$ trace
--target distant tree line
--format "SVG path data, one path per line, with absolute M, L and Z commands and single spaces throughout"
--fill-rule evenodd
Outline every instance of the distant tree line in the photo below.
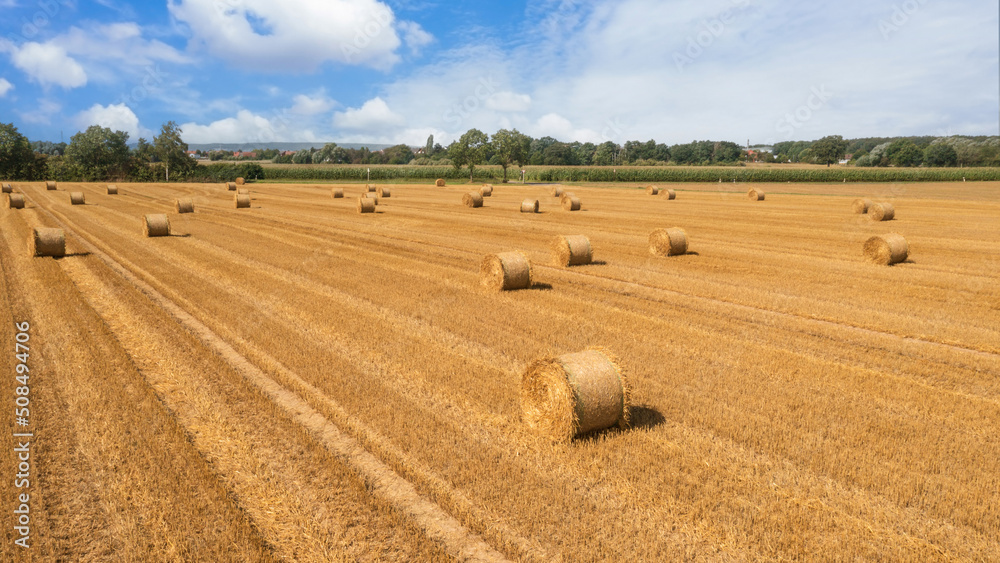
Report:
M 773 148 L 774 160 L 778 162 L 793 162 L 826 164 L 826 159 L 830 154 L 824 141 L 832 139 L 842 142 L 842 151 L 835 151 L 839 159 L 847 160 L 849 164 L 860 167 L 979 167 L 983 166 L 992 167 L 1000 166 L 1000 137 L 976 137 L 958 136 L 940 137 L 924 136 L 918 137 L 884 138 L 864 138 L 845 141 L 839 137 L 829 137 L 813 142 L 800 141 L 776 143 Z

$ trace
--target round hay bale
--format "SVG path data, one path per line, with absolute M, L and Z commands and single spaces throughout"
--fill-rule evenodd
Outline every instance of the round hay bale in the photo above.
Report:
M 379 205 L 380 201 L 379 198 L 376 193 L 375 193 L 367 192 L 369 193 L 365 193 L 363 197 L 364 197 L 373 201 L 374 201 L 375 205 Z
M 110 195 L 118 195 L 118 189 L 116 185 L 108 185 L 107 188 L 107 194 Z
M 13 192 L 13 191 L 12 187 L 10 183 L 5 183 L 3 184 L 2 185 L 2 193 L 7 194 L 9 194 Z
M 852 204 L 852 209 L 855 214 L 867 214 L 870 208 L 873 204 L 871 200 L 867 199 L 860 198 L 854 200 Z
M 538 213 L 539 209 L 539 201 L 534 199 L 529 198 L 522 201 L 521 207 L 520 209 L 521 213 Z
M 70 200 L 72 205 L 85 205 L 85 196 L 83 192 L 71 192 L 70 196 Z
M 190 213 L 194 212 L 193 199 L 177 199 L 175 202 L 175 208 L 177 213 L 181 214 Z
M 895 220 L 894 219 L 895 214 L 894 207 L 891 203 L 886 202 L 882 203 L 876 203 L 870 206 L 868 213 L 872 220 L 878 222 Z
M 14 194 L 12 193 L 7 195 L 6 204 L 7 208 L 12 209 L 24 209 L 25 205 L 25 202 L 23 194 Z
M 366 184 L 366 191 L 370 193 L 376 193 L 377 191 L 377 187 L 376 185 Z
M 688 249 L 688 242 L 686 232 L 680 228 L 671 228 L 667 229 L 661 228 L 653 231 L 649 236 L 649 252 L 656 256 L 676 256 L 686 254 Z
M 235 182 L 238 186 L 241 185 L 245 185 L 245 179 L 242 177 L 237 177 L 235 181 Z
M 555 186 L 552 191 L 552 195 L 555 197 L 560 197 L 560 198 L 564 195 L 565 191 L 564 187 L 560 186 Z
M 532 269 L 530 260 L 521 252 L 514 251 L 490 255 L 485 257 L 481 265 L 481 284 L 490 291 L 501 291 L 527 289 L 532 286 Z
M 376 193 L 379 198 L 383 198 L 383 197 L 387 198 L 391 197 L 391 189 L 388 187 L 379 187 Z
M 489 184 L 485 184 L 480 188 L 480 192 L 482 196 L 487 197 L 491 197 L 493 192 L 493 186 Z
M 234 182 L 227 182 L 226 186 L 229 191 L 236 191 L 237 189 L 237 184 Z
M 663 191 L 663 192 L 666 197 L 670 200 L 675 200 L 676 198 L 676 194 L 675 190 L 669 188 Z
M 53 228 L 37 228 L 33 230 L 33 235 L 29 240 L 29 254 L 32 256 L 42 256 L 61 257 L 65 256 L 65 235 L 63 229 Z
M 331 191 L 332 197 L 335 199 L 340 199 L 345 197 L 344 190 L 343 188 L 333 188 Z
M 251 207 L 251 199 L 249 195 L 245 194 L 236 194 L 234 197 L 234 204 L 236 209 L 243 209 Z
M 483 195 L 478 192 L 467 192 L 463 197 L 463 204 L 471 208 L 479 208 L 483 206 L 484 200 Z
M 567 194 L 568 196 L 564 196 L 561 203 L 564 210 L 569 211 L 577 211 L 581 209 L 581 200 L 577 197 L 571 194 Z
M 147 237 L 158 237 L 169 236 L 171 231 L 169 220 L 166 214 L 148 214 L 143 217 L 143 234 Z
M 900 234 L 891 233 L 891 234 L 876 236 L 869 238 L 864 245 L 864 255 L 870 262 L 881 265 L 893 265 L 906 261 L 909 255 L 909 248 L 906 239 Z
M 536 360 L 527 367 L 521 379 L 520 398 L 522 419 L 531 430 L 556 442 L 568 442 L 577 436 L 615 426 L 626 428 L 630 425 L 630 390 L 627 376 L 614 355 L 604 349 L 592 349 L 586 351 Z
M 446 183 L 444 179 L 437 179 L 435 183 L 436 186 L 439 187 L 445 187 Z
M 56 190 L 57 188 L 57 183 L 54 181 L 46 181 L 46 189 L 49 190 Z
M 375 213 L 376 207 L 376 202 L 374 199 L 366 197 L 360 197 L 358 204 L 358 212 L 363 214 L 368 213 Z
M 249 195 L 250 193 L 249 189 L 244 188 L 240 188 L 236 191 L 238 195 Z
M 553 256 L 553 261 L 555 265 L 564 267 L 591 264 L 593 257 L 593 253 L 589 238 L 583 235 L 573 235 L 569 236 L 556 236 L 551 245 Z
M 658 186 L 652 185 L 651 185 L 646 188 L 647 195 L 654 196 L 658 195 L 659 194 L 659 190 Z
M 766 196 L 765 192 L 759 188 L 751 188 L 748 192 L 748 196 L 751 201 L 764 201 Z

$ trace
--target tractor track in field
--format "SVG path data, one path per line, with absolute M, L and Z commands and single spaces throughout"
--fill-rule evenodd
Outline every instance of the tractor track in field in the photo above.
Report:
M 422 496 L 414 485 L 399 475 L 297 394 L 289 390 L 270 377 L 207 326 L 141 278 L 128 267 L 111 256 L 114 251 L 71 227 L 72 221 L 63 214 L 38 205 L 31 196 L 25 194 L 26 198 L 69 234 L 74 237 L 85 250 L 99 259 L 166 312 L 207 347 L 221 356 L 249 382 L 267 396 L 291 418 L 308 430 L 333 453 L 353 468 L 363 479 L 374 495 L 395 507 L 410 518 L 432 538 L 446 546 L 447 550 L 458 559 L 468 561 L 507 561 L 506 557 L 438 505 Z M 514 541 L 523 545 L 529 544 L 526 540 Z

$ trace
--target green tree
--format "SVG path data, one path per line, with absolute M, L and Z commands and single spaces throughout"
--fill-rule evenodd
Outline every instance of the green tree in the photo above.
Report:
M 503 168 L 503 184 L 508 181 L 507 171 L 509 166 L 516 163 L 519 166 L 523 166 L 527 159 L 531 141 L 531 138 L 521 133 L 516 129 L 510 130 L 502 129 L 493 135 L 491 142 L 498 164 Z
M 0 123 L 0 178 L 14 180 L 30 180 L 35 163 L 35 157 L 28 139 L 18 131 L 12 123 L 8 124 Z
M 410 147 L 404 144 L 401 144 L 385 149 L 384 154 L 387 164 L 400 165 L 409 163 L 414 160 L 415 156 Z
M 464 166 L 468 166 L 470 171 L 470 181 L 472 181 L 474 172 L 474 168 L 482 163 L 486 160 L 487 152 L 489 145 L 489 137 L 484 133 L 477 129 L 470 129 L 449 147 L 449 156 L 457 170 Z
M 79 169 L 83 177 L 88 181 L 124 180 L 129 174 L 130 154 L 127 144 L 128 134 L 121 131 L 116 131 L 96 125 L 91 125 L 86 131 L 75 134 L 66 150 L 66 158 Z
M 890 144 L 885 150 L 885 156 L 892 165 L 900 167 L 904 167 L 919 166 L 923 160 L 923 152 L 911 141 L 907 139 L 898 139 Z
M 832 136 L 827 136 L 813 143 L 811 147 L 813 156 L 819 164 L 825 164 L 829 167 L 833 163 L 838 162 L 845 156 L 849 143 L 843 139 L 839 134 Z
M 197 166 L 197 162 L 187 155 L 188 145 L 181 138 L 182 131 L 173 120 L 162 125 L 160 134 L 154 138 L 153 143 L 154 151 L 159 161 L 165 164 L 165 180 L 169 182 L 172 171 L 176 179 L 186 178 Z
M 610 166 L 615 164 L 615 159 L 620 147 L 615 143 L 611 141 L 606 141 L 596 148 L 593 155 L 592 164 L 598 166 Z
M 432 133 L 428 138 L 424 150 L 424 157 L 430 157 L 434 152 L 434 136 Z
M 927 166 L 936 167 L 952 167 L 957 166 L 958 160 L 958 155 L 954 148 L 947 144 L 943 143 L 936 143 L 927 147 L 924 152 L 924 162 Z

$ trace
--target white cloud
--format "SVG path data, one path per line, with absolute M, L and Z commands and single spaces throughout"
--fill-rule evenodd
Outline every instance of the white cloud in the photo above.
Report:
M 489 109 L 501 112 L 526 112 L 531 108 L 532 100 L 530 95 L 524 94 L 518 94 L 508 91 L 502 91 L 495 94 L 486 100 L 485 107 Z
M 588 129 L 581 129 L 575 128 L 570 120 L 558 114 L 551 113 L 541 117 L 537 122 L 527 128 L 528 134 L 537 138 L 548 136 L 564 141 L 574 141 L 600 143 L 604 141 L 601 135 L 595 131 Z
M 186 123 L 181 125 L 183 139 L 188 143 L 197 144 L 226 143 L 236 143 L 254 146 L 274 142 L 322 142 L 319 136 L 306 127 L 306 123 L 292 115 L 287 109 L 272 117 L 267 117 L 245 110 L 240 110 L 235 117 L 224 118 L 205 125 L 194 123 Z
M 309 116 L 321 114 L 328 112 L 336 105 L 335 101 L 322 94 L 315 96 L 311 96 L 300 94 L 293 97 L 294 105 L 289 111 L 295 114 Z
M 434 37 L 423 29 L 418 23 L 410 21 L 401 21 L 398 26 L 403 35 L 403 41 L 414 55 L 419 53 L 422 48 L 430 44 L 434 41 Z
M 129 107 L 124 104 L 106 105 L 95 104 L 88 109 L 81 112 L 75 116 L 74 123 L 81 131 L 93 125 L 97 125 L 116 131 L 123 131 L 129 134 L 130 139 L 134 140 L 143 137 L 148 139 L 153 136 L 153 132 L 141 126 L 138 117 Z
M 199 50 L 203 47 L 211 54 L 239 67 L 282 72 L 311 71 L 328 61 L 387 69 L 400 60 L 396 52 L 401 43 L 395 27 L 395 15 L 387 5 L 376 0 L 291 0 L 279 3 L 272 0 L 168 0 L 168 8 L 172 16 L 190 28 L 192 50 Z M 417 34 L 414 40 L 419 43 L 423 38 Z
M 34 124 L 46 125 L 50 125 L 53 118 L 60 112 L 62 108 L 61 104 L 51 99 L 44 98 L 39 101 L 39 106 L 35 111 L 17 112 L 23 122 Z
M 350 108 L 343 112 L 337 112 L 334 116 L 334 125 L 342 129 L 354 131 L 369 131 L 376 135 L 388 129 L 397 128 L 405 124 L 406 120 L 403 116 L 392 111 L 382 98 L 377 97 L 368 101 L 360 108 Z
M 5 97 L 8 92 L 14 88 L 13 84 L 4 78 L 0 78 L 0 98 Z
M 54 85 L 69 89 L 81 87 L 87 85 L 87 75 L 82 66 L 67 54 L 66 50 L 50 43 L 42 44 L 34 42 L 30 42 L 19 48 L 13 47 L 12 61 L 16 67 L 22 70 L 33 80 L 44 86 Z

